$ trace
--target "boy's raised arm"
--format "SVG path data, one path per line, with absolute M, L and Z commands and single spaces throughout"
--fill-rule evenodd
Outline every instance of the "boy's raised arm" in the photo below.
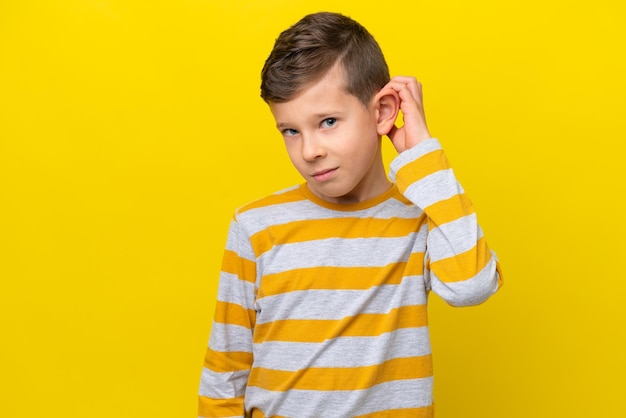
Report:
M 402 193 L 427 215 L 429 232 L 427 241 L 426 268 L 426 279 L 431 289 L 449 303 L 456 306 L 474 305 L 483 302 L 501 286 L 502 278 L 496 256 L 488 247 L 477 219 L 474 207 L 458 182 L 439 142 L 430 137 L 424 115 L 421 86 L 413 77 L 394 77 L 385 88 L 390 88 L 398 93 L 405 126 L 392 128 L 388 135 L 400 154 L 391 164 L 390 176 Z
M 254 257 L 247 238 L 242 232 L 237 221 L 232 220 L 222 263 L 216 309 L 202 372 L 199 394 L 198 417 L 244 417 L 244 394 L 253 359 L 252 352 L 252 335 L 256 320 L 256 313 L 254 307 L 256 268 Z

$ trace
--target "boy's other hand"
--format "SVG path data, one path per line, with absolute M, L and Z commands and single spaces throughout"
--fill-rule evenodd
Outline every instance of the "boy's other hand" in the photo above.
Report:
M 402 127 L 393 126 L 387 135 L 391 140 L 394 146 L 399 153 L 412 147 L 423 141 L 432 138 L 427 127 L 423 105 L 422 92 L 422 85 L 414 77 L 400 76 L 395 76 L 390 81 L 383 89 L 392 89 L 397 92 L 400 98 L 400 110 L 402 111 L 404 123 Z

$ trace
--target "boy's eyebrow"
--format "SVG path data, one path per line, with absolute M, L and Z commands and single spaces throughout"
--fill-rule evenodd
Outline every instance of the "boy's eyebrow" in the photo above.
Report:
M 311 114 L 311 119 L 317 120 L 322 119 L 324 119 L 333 116 L 341 116 L 343 113 L 339 111 L 327 111 L 329 112 L 316 113 L 312 115 Z M 289 124 L 284 122 L 278 122 L 276 126 L 278 129 L 285 128 L 289 126 Z
M 284 128 L 288 127 L 288 124 L 286 123 L 277 123 L 276 126 L 279 130 Z
M 328 118 L 329 117 L 333 116 L 337 116 L 341 115 L 341 112 L 339 111 L 331 111 L 327 112 L 319 113 L 312 115 L 312 116 L 318 119 Z

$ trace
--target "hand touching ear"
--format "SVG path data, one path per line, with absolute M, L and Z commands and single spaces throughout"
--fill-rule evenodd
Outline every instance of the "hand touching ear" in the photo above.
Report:
M 391 140 L 394 146 L 399 153 L 412 147 L 423 141 L 431 138 L 425 119 L 422 96 L 422 86 L 414 77 L 396 76 L 383 88 L 395 90 L 400 98 L 400 110 L 402 111 L 404 123 L 402 127 L 393 126 L 387 135 Z

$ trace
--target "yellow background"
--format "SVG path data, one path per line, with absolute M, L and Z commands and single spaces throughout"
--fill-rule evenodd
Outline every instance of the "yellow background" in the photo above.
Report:
M 301 181 L 288 161 L 266 105 L 259 98 L 259 71 L 278 33 L 306 13 L 321 10 L 341 11 L 360 21 L 375 35 L 385 52 L 393 74 L 416 75 L 423 83 L 430 131 L 441 140 L 463 184 L 475 203 L 488 240 L 501 259 L 507 282 L 498 295 L 478 308 L 450 308 L 433 296 L 431 310 L 438 418 L 625 417 L 625 230 L 623 201 L 626 82 L 624 12 L 622 1 L 414 1 L 373 2 L 355 1 L 77 0 L 37 1 L 3 0 L 0 7 L 0 417 L 195 417 L 196 390 L 216 294 L 216 280 L 228 223 L 234 209 L 248 201 Z M 394 154 L 387 145 L 385 157 L 388 162 Z

